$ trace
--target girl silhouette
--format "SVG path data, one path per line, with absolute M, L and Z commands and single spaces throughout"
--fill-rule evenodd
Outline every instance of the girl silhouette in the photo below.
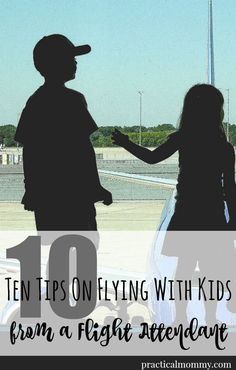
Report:
M 152 151 L 130 141 L 128 137 L 117 130 L 113 134 L 113 142 L 123 147 L 138 158 L 147 163 L 153 164 L 158 163 L 167 158 L 177 151 L 179 152 L 179 169 L 175 210 L 168 227 L 170 231 L 181 230 L 218 230 L 235 229 L 236 223 L 236 190 L 234 170 L 235 160 L 234 147 L 227 141 L 222 122 L 224 115 L 223 106 L 224 100 L 220 91 L 211 85 L 203 84 L 198 84 L 190 88 L 185 97 L 178 130 L 167 137 L 166 142 Z M 209 260 L 206 256 L 198 254 L 188 247 L 165 242 L 162 253 L 166 255 L 179 257 L 176 275 L 176 279 L 191 279 L 198 260 L 201 273 L 209 272 Z M 187 301 L 176 303 L 176 319 L 186 323 L 186 309 Z M 206 313 L 206 321 L 212 321 L 212 313 L 217 309 L 214 301 Z M 226 201 L 229 214 L 229 222 L 226 221 L 224 200 Z M 215 262 L 216 272 L 220 268 L 219 264 Z

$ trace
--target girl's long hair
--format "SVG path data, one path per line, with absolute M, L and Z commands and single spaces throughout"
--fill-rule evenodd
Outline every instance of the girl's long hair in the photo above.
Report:
M 224 100 L 222 93 L 212 85 L 204 84 L 197 84 L 190 88 L 185 97 L 182 111 L 179 122 L 179 131 L 182 137 L 187 140 L 191 138 L 196 139 L 201 137 L 202 140 L 210 140 L 212 143 L 217 142 L 226 142 L 226 137 L 222 121 L 223 121 L 222 111 Z

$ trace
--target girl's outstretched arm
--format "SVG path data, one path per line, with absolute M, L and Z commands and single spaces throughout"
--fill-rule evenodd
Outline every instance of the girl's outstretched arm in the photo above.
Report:
M 122 147 L 132 154 L 136 157 L 145 162 L 150 164 L 154 164 L 160 162 L 169 157 L 177 151 L 179 146 L 178 141 L 174 135 L 170 135 L 167 139 L 165 143 L 162 144 L 153 151 L 141 146 L 136 144 L 129 140 L 128 135 L 123 134 L 118 130 L 116 128 L 112 135 L 113 143 Z

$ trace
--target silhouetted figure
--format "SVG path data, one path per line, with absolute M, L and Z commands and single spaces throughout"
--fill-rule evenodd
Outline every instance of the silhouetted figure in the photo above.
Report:
M 64 36 L 56 34 L 44 37 L 36 44 L 33 54 L 35 67 L 45 79 L 45 83 L 29 98 L 23 111 L 16 131 L 15 140 L 23 145 L 23 158 L 25 182 L 25 192 L 22 202 L 27 210 L 35 211 L 36 226 L 38 230 L 97 230 L 96 213 L 94 203 L 101 200 L 107 205 L 112 203 L 112 194 L 101 186 L 98 174 L 94 149 L 90 141 L 90 135 L 98 128 L 87 108 L 86 100 L 82 94 L 65 86 L 65 82 L 74 79 L 77 67 L 76 56 L 88 53 L 91 49 L 89 45 L 75 46 Z
M 113 134 L 114 143 L 123 147 L 138 158 L 148 163 L 154 164 L 166 159 L 178 150 L 179 154 L 179 170 L 175 211 L 168 227 L 169 231 L 200 230 L 236 230 L 236 190 L 234 170 L 235 162 L 234 148 L 226 139 L 222 122 L 224 116 L 223 105 L 224 101 L 221 92 L 212 85 L 200 84 L 192 87 L 185 96 L 184 103 L 178 130 L 167 138 L 166 142 L 152 151 L 131 142 L 128 137 L 117 130 Z M 167 235 L 162 254 L 179 257 L 175 279 L 186 280 L 191 279 L 198 261 L 202 276 L 221 276 L 222 269 L 228 270 L 226 266 L 222 266 L 222 254 L 213 253 L 209 255 L 204 252 L 208 245 L 198 249 L 197 244 L 193 242 L 192 248 L 183 241 L 182 245 L 174 241 L 173 233 L 172 237 Z M 176 303 L 176 321 L 186 322 L 186 308 L 187 302 Z M 215 320 L 216 301 L 212 301 L 207 309 L 206 318 L 207 322 Z M 226 200 L 230 218 L 228 224 L 226 223 L 224 200 Z M 214 265 L 214 273 L 211 271 Z M 212 314 L 214 311 L 214 319 Z

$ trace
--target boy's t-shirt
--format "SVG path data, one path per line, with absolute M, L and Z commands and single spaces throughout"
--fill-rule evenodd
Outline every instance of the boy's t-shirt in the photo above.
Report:
M 34 210 L 50 206 L 69 206 L 70 204 L 84 206 L 89 203 L 93 203 L 99 200 L 99 194 L 101 187 L 98 174 L 94 149 L 90 141 L 90 135 L 98 128 L 87 108 L 86 100 L 82 94 L 74 90 L 63 87 L 54 88 L 43 85 L 28 100 L 22 112 L 15 136 L 15 140 L 23 145 L 23 160 L 25 180 L 25 194 L 22 201 L 26 209 Z

